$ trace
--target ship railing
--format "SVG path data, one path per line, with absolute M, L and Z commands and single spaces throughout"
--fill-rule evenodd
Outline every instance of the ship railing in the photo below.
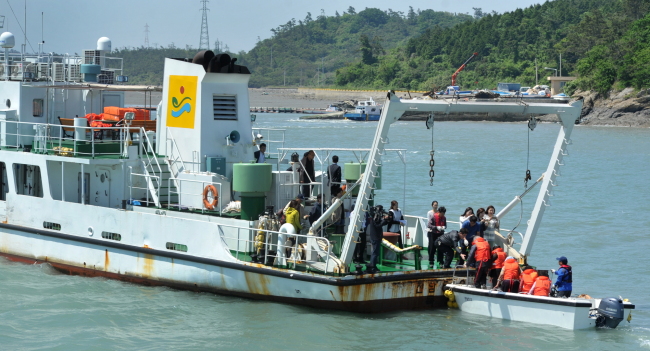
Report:
M 257 145 L 264 143 L 267 145 L 267 149 L 266 154 L 269 155 L 268 159 L 279 159 L 280 155 L 280 149 L 284 148 L 285 142 L 285 129 L 263 128 L 252 128 L 252 136 Z
M 134 205 L 136 201 L 145 203 L 147 207 L 151 206 L 156 204 L 149 190 L 148 184 L 152 183 L 155 179 L 158 188 L 157 190 L 159 194 L 160 186 L 160 177 L 156 175 L 133 173 L 132 171 L 132 167 L 129 167 L 130 171 L 129 176 L 129 204 Z M 139 200 L 134 198 L 134 189 L 143 191 L 146 195 L 145 201 L 141 199 Z M 143 178 L 144 180 L 145 186 L 137 186 L 134 182 L 134 178 Z
M 254 262 L 277 267 L 298 270 L 300 265 L 306 269 L 324 272 L 329 265 L 332 254 L 333 243 L 327 238 L 304 234 L 292 234 L 257 228 L 249 228 L 224 224 L 219 224 L 220 227 L 236 229 L 236 236 L 228 235 L 222 230 L 221 235 L 231 251 L 236 251 L 233 255 L 237 260 L 244 261 L 249 258 Z M 316 239 L 326 246 L 326 250 L 322 251 L 311 249 L 307 241 Z M 230 243 L 235 242 L 234 249 Z M 226 231 L 232 234 L 233 231 Z
M 4 149 L 13 149 L 51 155 L 95 158 L 99 156 L 110 156 L 116 158 L 128 158 L 130 146 L 135 146 L 138 155 L 142 156 L 143 150 L 151 163 L 157 163 L 152 141 L 142 127 L 130 127 L 122 126 L 104 127 L 74 126 L 44 123 L 24 122 L 5 120 L 0 120 L 0 147 Z M 139 137 L 133 140 L 129 138 L 131 134 Z M 161 167 L 158 163 L 158 172 Z
M 168 180 L 168 188 L 169 200 L 175 195 L 178 203 L 173 204 L 171 201 L 167 203 L 167 208 L 180 211 L 185 210 L 200 210 L 200 213 L 213 212 L 223 212 L 219 209 L 219 205 L 224 207 L 228 204 L 223 204 L 223 188 L 221 183 L 217 182 L 203 181 L 199 180 L 183 179 L 171 176 Z M 210 209 L 206 206 L 206 202 L 211 203 L 208 197 L 204 195 L 206 188 L 211 185 L 214 186 L 218 192 L 217 197 L 217 204 L 214 209 Z M 171 190 L 175 187 L 177 191 Z

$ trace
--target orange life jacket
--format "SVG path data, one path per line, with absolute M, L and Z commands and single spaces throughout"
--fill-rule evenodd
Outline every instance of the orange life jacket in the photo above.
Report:
M 549 296 L 550 291 L 551 287 L 551 282 L 549 278 L 545 276 L 539 276 L 536 281 L 535 285 L 535 289 L 533 291 L 533 295 L 538 296 Z
M 503 280 L 515 280 L 519 279 L 519 265 L 515 259 L 514 258 L 510 258 L 505 261 L 503 271 L 504 269 L 504 275 Z
M 496 255 L 497 257 L 493 263 L 491 268 L 494 269 L 499 269 L 503 268 L 504 262 L 507 256 L 505 252 L 504 253 L 502 248 L 498 248 L 492 251 L 492 256 Z
M 532 287 L 535 282 L 535 281 L 538 276 L 538 272 L 533 269 L 530 268 L 523 271 L 520 278 L 520 291 L 526 292 L 527 293 Z
M 479 237 L 475 239 L 473 244 L 476 245 L 475 258 L 476 262 L 488 262 L 491 256 L 489 243 L 482 238 L 480 237 Z

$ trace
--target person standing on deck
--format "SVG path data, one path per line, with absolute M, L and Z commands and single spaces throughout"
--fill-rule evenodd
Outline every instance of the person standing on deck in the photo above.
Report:
M 552 271 L 557 274 L 557 278 L 555 284 L 558 292 L 556 297 L 570 297 L 572 292 L 572 267 L 568 265 L 568 261 L 566 257 L 562 256 L 557 258 L 560 267 L 557 271 L 553 270 Z
M 476 268 L 476 274 L 474 282 L 476 288 L 485 288 L 488 271 L 491 266 L 491 253 L 489 244 L 482 238 L 477 235 L 473 240 L 471 249 L 467 260 L 469 264 Z M 465 228 L 461 229 L 466 231 Z
M 475 238 L 476 237 L 480 237 L 481 230 L 481 226 L 478 222 L 478 221 L 477 217 L 472 215 L 469 219 L 462 223 L 461 228 L 465 228 L 468 230 L 467 239 L 471 244 Z
M 496 216 L 495 211 L 495 207 L 491 205 L 488 206 L 485 214 L 483 217 L 482 222 L 485 228 L 483 235 L 484 239 L 491 245 L 494 244 L 496 232 L 499 228 L 499 220 Z
M 256 161 L 256 163 L 265 163 L 265 157 L 266 145 L 267 144 L 263 143 L 259 145 L 259 150 L 254 152 L 254 156 Z
M 443 206 L 438 209 L 438 212 L 428 221 L 427 227 L 429 243 L 428 247 L 429 263 L 430 266 L 433 267 L 436 260 L 436 251 L 439 251 L 436 241 L 443 235 L 446 228 L 446 208 Z M 441 263 L 440 259 L 437 260 Z M 454 244 L 452 247 L 456 245 Z M 437 256 L 441 257 L 440 255 Z
M 333 197 L 337 195 L 341 189 L 341 178 L 342 180 L 341 168 L 338 164 L 339 157 L 335 154 L 332 158 L 333 165 L 332 163 L 328 168 L 328 183 L 330 187 L 331 195 Z
M 302 195 L 306 198 L 310 198 L 311 194 L 312 185 L 309 183 L 313 183 L 315 179 L 314 161 L 315 153 L 313 150 L 308 150 L 310 151 L 306 152 L 300 162 L 300 167 L 299 171 L 300 177 L 300 183 L 304 183 L 306 185 L 302 185 Z
M 463 223 L 470 219 L 470 217 L 474 216 L 474 212 L 472 207 L 467 207 L 464 213 L 459 218 L 459 223 L 462 229 L 462 227 Z
M 507 255 L 500 246 L 494 245 L 492 248 L 492 259 L 493 263 L 489 272 L 488 275 L 491 279 L 491 283 L 493 288 L 497 286 L 497 281 Z
M 372 246 L 372 250 L 370 262 L 366 267 L 366 273 L 373 274 L 379 272 L 377 265 L 380 251 L 381 243 L 383 239 L 383 226 L 392 222 L 392 214 L 384 212 L 383 206 L 379 205 L 372 209 L 372 217 L 367 227 L 367 232 L 370 237 Z
M 436 201 L 434 200 L 431 205 L 432 206 L 432 210 L 429 210 L 427 214 L 427 219 L 429 222 L 438 211 L 438 201 Z
M 291 200 L 287 209 L 286 210 L 286 223 L 288 223 L 292 224 L 297 234 L 302 230 L 302 226 L 300 223 L 300 215 L 297 209 L 298 206 L 300 206 L 298 202 L 295 200 Z
M 398 240 L 398 247 L 403 248 L 402 240 L 401 235 L 401 227 L 406 225 L 407 221 L 405 220 L 401 211 L 398 207 L 398 202 L 394 199 L 391 203 L 391 207 L 389 211 L 392 213 L 393 221 L 388 227 L 388 231 L 394 233 L 399 233 Z

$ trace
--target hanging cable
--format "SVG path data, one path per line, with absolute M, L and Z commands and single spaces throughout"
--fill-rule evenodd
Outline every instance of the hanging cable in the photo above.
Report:
M 527 157 L 526 172 L 524 180 L 525 189 L 529 188 L 528 187 L 527 184 L 528 180 L 532 179 L 529 167 L 530 147 L 530 132 L 534 130 L 536 126 L 537 122 L 537 121 L 532 115 L 529 119 L 528 123 L 527 144 Z
M 435 163 L 434 156 L 434 115 L 430 114 L 427 119 L 426 121 L 426 125 L 427 129 L 431 129 L 431 139 L 430 164 L 430 169 L 429 173 L 430 181 L 430 186 L 433 186 L 434 174 L 435 176 L 434 167 Z

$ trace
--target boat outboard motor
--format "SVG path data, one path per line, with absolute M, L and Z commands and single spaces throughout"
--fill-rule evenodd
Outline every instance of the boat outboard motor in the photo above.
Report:
M 624 319 L 624 307 L 623 302 L 621 298 L 606 298 L 601 300 L 599 305 L 597 309 L 596 320 L 596 327 L 603 327 L 616 328 L 620 322 Z

